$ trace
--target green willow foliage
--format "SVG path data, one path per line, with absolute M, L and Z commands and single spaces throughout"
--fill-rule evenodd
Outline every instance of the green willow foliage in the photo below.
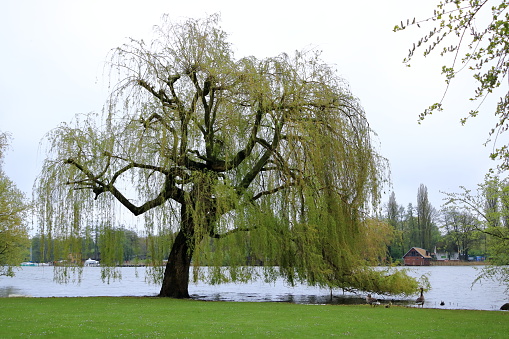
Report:
M 13 266 L 17 266 L 26 258 L 29 241 L 28 234 L 28 227 L 26 221 L 27 214 L 30 207 L 24 195 L 6 175 L 3 171 L 2 166 L 6 149 L 7 149 L 9 141 L 9 134 L 0 131 L 0 276 L 14 276 Z
M 504 283 L 509 291 L 509 249 L 509 183 L 507 179 L 501 179 L 492 174 L 487 174 L 482 184 L 479 184 L 476 191 L 472 191 L 463 187 L 461 193 L 446 193 L 447 197 L 446 205 L 458 211 L 474 216 L 477 221 L 471 227 L 477 231 L 486 235 L 486 247 L 487 255 L 490 265 L 482 269 L 476 280 L 491 279 Z
M 98 226 L 105 239 L 101 253 L 103 264 L 113 266 L 121 255 L 113 249 L 118 243 L 110 231 L 120 213 L 119 204 L 143 220 L 148 237 L 157 241 L 149 245 L 153 262 L 151 277 L 163 279 L 162 296 L 186 297 L 189 265 L 194 266 L 192 278 L 217 283 L 228 281 L 246 281 L 257 277 L 255 269 L 247 264 L 264 262 L 263 278 L 270 281 L 281 275 L 288 283 L 305 282 L 312 285 L 350 288 L 380 292 L 413 293 L 418 283 L 404 275 L 395 275 L 400 283 L 392 281 L 389 272 L 369 269 L 362 254 L 368 212 L 379 203 L 381 185 L 386 181 L 387 164 L 372 145 L 372 133 L 363 110 L 342 79 L 313 52 L 281 55 L 261 60 L 251 57 L 235 59 L 226 35 L 218 26 L 218 15 L 202 20 L 189 20 L 176 25 L 164 20 L 151 43 L 135 40 L 111 52 L 111 77 L 114 85 L 103 115 L 91 115 L 77 120 L 73 126 L 64 124 L 49 133 L 48 156 L 37 186 L 40 225 L 46 236 L 61 239 L 61 257 L 80 252 L 79 237 L 92 236 L 91 230 Z M 159 265 L 171 249 L 166 268 Z M 167 244 L 161 243 L 159 234 L 167 234 Z

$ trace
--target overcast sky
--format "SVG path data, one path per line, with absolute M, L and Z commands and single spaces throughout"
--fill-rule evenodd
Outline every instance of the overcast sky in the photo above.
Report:
M 408 68 L 402 62 L 413 42 L 427 32 L 426 28 L 394 33 L 393 26 L 408 18 L 424 18 L 432 15 L 435 0 L 298 1 L 172 1 L 53 1 L 3 0 L 0 9 L 1 74 L 0 79 L 0 131 L 10 132 L 13 138 L 4 166 L 7 175 L 29 196 L 44 156 L 39 150 L 39 142 L 48 131 L 65 121 L 70 122 L 75 114 L 100 111 L 107 95 L 107 79 L 103 67 L 109 50 L 126 42 L 128 37 L 150 40 L 153 26 L 159 24 L 164 12 L 173 20 L 204 17 L 209 14 L 221 13 L 221 27 L 228 33 L 237 58 L 250 55 L 260 58 L 312 48 L 322 50 L 322 60 L 337 67 L 338 72 L 350 85 L 352 93 L 360 99 L 373 129 L 377 132 L 380 151 L 390 162 L 393 187 L 386 187 L 387 192 L 394 190 L 399 205 L 415 204 L 418 187 L 421 183 L 427 186 L 430 202 L 439 209 L 443 196 L 440 191 L 454 192 L 462 185 L 474 189 L 494 163 L 488 159 L 492 145 L 482 146 L 493 121 L 490 103 L 483 106 L 486 114 L 461 127 L 459 120 L 469 110 L 468 99 L 474 84 L 470 77 L 459 79 L 448 93 L 444 112 L 429 117 L 420 126 L 417 122 L 419 113 L 442 96 L 446 86 L 439 72 L 445 60 L 437 56 L 430 58 L 417 57 Z

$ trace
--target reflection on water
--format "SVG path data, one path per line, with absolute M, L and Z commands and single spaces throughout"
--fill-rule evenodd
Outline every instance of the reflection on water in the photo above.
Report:
M 0 296 L 66 297 L 81 296 L 156 296 L 160 286 L 145 282 L 145 268 L 121 268 L 122 280 L 103 284 L 99 267 L 84 267 L 81 284 L 61 285 L 53 282 L 53 267 L 23 267 L 18 270 L 14 278 L 0 277 Z M 410 272 L 411 276 L 419 277 L 423 274 L 427 275 L 433 289 L 425 293 L 426 302 L 423 307 L 434 308 L 497 310 L 509 300 L 505 292 L 505 287 L 493 281 L 484 281 L 471 286 L 478 272 L 476 267 L 468 266 L 431 266 L 413 268 Z M 293 287 L 287 286 L 282 280 L 272 284 L 257 282 L 246 284 L 225 284 L 212 286 L 201 283 L 190 284 L 189 291 L 193 298 L 199 300 L 229 301 L 284 302 L 311 304 L 365 304 L 365 294 L 357 294 L 334 290 L 323 289 L 300 285 Z M 383 305 L 390 302 L 396 305 L 414 305 L 415 298 L 408 298 L 374 295 Z M 444 306 L 439 305 L 443 300 Z

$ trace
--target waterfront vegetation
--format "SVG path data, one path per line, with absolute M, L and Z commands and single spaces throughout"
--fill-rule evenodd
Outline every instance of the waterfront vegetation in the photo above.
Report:
M 163 298 L 105 297 L 85 298 L 3 298 L 0 310 L 0 337 L 39 336 L 86 338 L 129 336 L 134 337 L 289 337 L 293 338 L 337 335 L 342 336 L 389 338 L 400 336 L 416 338 L 449 338 L 462 337 L 505 338 L 509 329 L 509 313 L 501 311 L 482 311 L 425 309 L 393 306 L 389 308 L 364 305 L 347 306 L 331 305 L 302 305 L 282 303 L 209 302 Z
M 321 60 L 319 51 L 305 51 L 262 59 L 251 57 L 235 59 L 232 48 L 219 24 L 219 14 L 203 19 L 190 19 L 178 24 L 165 15 L 150 44 L 134 39 L 111 52 L 109 84 L 112 91 L 102 114 L 79 115 L 71 124 L 63 123 L 45 136 L 46 160 L 34 188 L 32 205 L 6 180 L 0 195 L 0 215 L 10 217 L 0 222 L 0 275 L 14 275 L 12 267 L 24 259 L 64 267 L 54 278 L 67 283 L 72 272 L 81 280 L 81 267 L 89 257 L 102 262 L 104 282 L 118 277 L 112 266 L 153 266 L 153 281 L 162 280 L 160 296 L 188 298 L 189 265 L 214 267 L 209 283 L 251 280 L 252 265 L 263 265 L 265 280 L 286 279 L 290 285 L 298 281 L 335 289 L 350 288 L 364 292 L 411 295 L 423 284 L 399 271 L 392 276 L 371 267 L 379 265 L 400 265 L 404 254 L 414 245 L 435 253 L 437 258 L 454 260 L 453 264 L 482 260 L 498 266 L 485 268 L 476 279 L 494 279 L 508 284 L 509 200 L 509 180 L 489 174 L 476 192 L 462 187 L 463 193 L 446 193 L 446 202 L 439 212 L 430 204 L 424 183 L 417 189 L 417 205 L 398 205 L 393 191 L 383 214 L 370 212 L 382 211 L 381 198 L 389 178 L 388 162 L 372 144 L 374 134 L 358 101 L 333 68 Z M 138 225 L 121 225 L 117 207 L 122 205 L 141 220 Z M 38 218 L 39 232 L 28 241 L 28 207 Z M 481 81 L 481 92 L 499 87 L 497 73 Z M 448 16 L 452 23 L 459 19 L 459 26 L 448 26 L 450 33 L 471 23 L 463 18 L 459 7 L 460 16 Z M 8 134 L 0 133 L 0 161 L 9 141 Z M 472 18 L 486 4 L 470 0 Z M 498 32 L 499 25 L 507 26 L 507 16 L 485 32 Z M 492 7 L 495 18 L 508 7 L 504 0 L 499 7 Z M 508 148 L 504 146 L 491 156 L 504 158 Z M 442 20 L 442 2 L 432 21 Z M 443 69 L 445 75 L 454 76 L 453 68 Z M 458 7 L 459 1 L 444 1 Z M 481 39 L 481 35 L 472 34 L 474 40 Z M 442 106 L 435 104 L 428 113 Z M 430 52 L 440 41 L 429 46 Z M 403 23 L 394 30 L 405 29 Z M 498 42 L 489 43 L 492 50 Z

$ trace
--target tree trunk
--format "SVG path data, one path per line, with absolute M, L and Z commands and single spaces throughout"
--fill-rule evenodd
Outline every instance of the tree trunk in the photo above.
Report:
M 158 297 L 167 297 L 183 299 L 184 298 L 189 298 L 188 288 L 189 280 L 189 271 L 192 254 L 192 250 L 189 246 L 189 239 L 187 239 L 183 230 L 180 230 L 175 240 L 168 258 L 164 274 L 162 286 Z
M 195 209 L 195 205 L 190 205 L 182 202 L 180 210 L 181 217 L 180 226 L 180 230 L 176 237 L 169 255 L 164 274 L 162 286 L 159 295 L 161 297 L 168 297 L 181 299 L 190 297 L 188 292 L 189 278 L 189 270 L 194 251 L 195 241 L 195 220 L 192 213 Z M 202 191 L 197 191 L 202 195 Z

